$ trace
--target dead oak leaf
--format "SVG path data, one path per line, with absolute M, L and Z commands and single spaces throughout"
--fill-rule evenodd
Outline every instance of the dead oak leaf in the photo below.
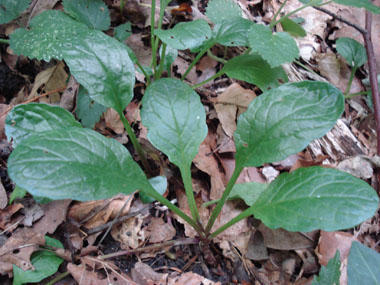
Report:
M 147 232 L 150 237 L 149 241 L 152 243 L 157 243 L 167 241 L 173 239 L 176 233 L 176 231 L 174 227 L 170 224 L 165 222 L 162 218 L 157 218 L 153 217 L 150 222 L 147 228 Z

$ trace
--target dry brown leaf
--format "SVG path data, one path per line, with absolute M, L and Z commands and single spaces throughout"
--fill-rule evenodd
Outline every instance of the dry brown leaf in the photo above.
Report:
M 32 8 L 32 10 L 29 16 L 29 20 L 28 22 L 34 17 L 46 10 L 49 10 L 53 8 L 58 1 L 59 0 L 40 0 L 36 1 L 33 1 L 34 5 Z
M 221 283 L 219 282 L 214 282 L 204 277 L 192 272 L 188 272 L 183 274 L 176 278 L 170 278 L 170 275 L 167 284 L 170 285 L 203 285 L 221 285 Z
M 132 277 L 133 281 L 140 285 L 163 285 L 167 284 L 167 279 L 168 275 L 167 273 L 163 274 L 158 273 L 153 270 L 150 266 L 146 264 L 141 262 L 137 262 L 132 270 L 131 269 Z
M 3 210 L 0 210 L 0 228 L 3 230 L 5 230 L 11 221 L 12 216 L 16 213 L 21 209 L 23 208 L 23 205 L 19 203 L 15 203 L 11 205 L 10 205 Z
M 203 82 L 205 80 L 215 75 L 216 71 L 216 67 L 218 63 L 217 61 L 207 56 L 206 56 L 202 58 L 196 66 L 197 71 L 201 71 L 202 72 L 198 78 L 198 82 L 197 83 Z
M 22 222 L 25 226 L 31 227 L 33 223 L 41 218 L 44 214 L 44 212 L 40 206 L 34 200 L 31 205 L 24 206 L 24 207 L 23 211 L 25 216 Z
M 117 111 L 111 108 L 108 108 L 104 115 L 105 121 L 107 127 L 112 130 L 117 134 L 123 134 L 124 132 L 124 126 Z
M 172 65 L 173 67 L 177 67 L 177 73 L 183 75 L 187 69 L 189 67 L 190 63 L 186 61 L 186 60 L 179 56 L 175 59 L 175 60 Z M 198 80 L 198 76 L 194 67 L 188 74 L 186 77 L 186 80 L 192 85 L 196 84 Z
M 255 231 L 253 234 L 252 232 L 249 242 L 247 251 L 245 257 L 255 261 L 264 260 L 268 259 L 269 257 L 267 248 L 264 244 L 264 239 L 262 233 L 259 231 Z
M 5 133 L 5 121 L 7 113 L 5 112 L 13 105 L 1 104 L 0 105 L 0 114 L 2 114 L 4 115 L 0 117 L 0 139 L 6 138 Z
M 76 105 L 76 96 L 78 92 L 79 88 L 79 84 L 75 79 L 73 76 L 71 76 L 68 83 L 65 91 L 63 92 L 60 103 L 60 107 L 61 107 L 71 112 L 75 109 Z
M 6 191 L 2 183 L 0 181 L 0 208 L 1 210 L 5 209 L 5 208 L 8 204 L 8 199 Z
M 152 218 L 146 230 L 149 236 L 149 241 L 152 243 L 157 243 L 170 240 L 175 236 L 176 232 L 175 228 L 170 224 L 165 222 L 162 218 L 158 218 L 152 217 Z
M 112 228 L 111 233 L 112 237 L 117 241 L 120 242 L 120 247 L 127 250 L 130 249 L 134 249 L 139 248 L 142 243 L 146 240 L 148 235 L 145 228 L 143 228 L 143 222 L 145 215 L 140 214 L 131 218 Z
M 142 40 L 142 33 L 134 33 L 126 40 L 126 44 L 132 49 L 141 65 L 150 66 L 151 59 L 152 53 L 151 55 L 151 50 L 149 47 L 145 46 Z

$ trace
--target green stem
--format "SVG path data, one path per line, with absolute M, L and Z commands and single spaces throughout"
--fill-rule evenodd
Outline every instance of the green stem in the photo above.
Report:
M 210 240 L 214 238 L 222 232 L 231 226 L 235 224 L 241 220 L 250 216 L 253 214 L 252 207 L 250 207 L 241 213 L 237 216 L 232 219 L 222 226 L 220 227 L 207 237 L 210 239 Z
M 70 272 L 68 271 L 65 272 L 58 275 L 53 279 L 47 283 L 45 284 L 48 285 L 53 285 L 57 282 L 61 280 L 67 276 L 70 275 Z
M 0 43 L 3 44 L 8 44 L 9 45 L 10 44 L 10 40 L 0 38 Z
M 235 169 L 224 191 L 222 196 L 216 206 L 212 213 L 208 223 L 205 230 L 206 234 L 210 233 L 212 227 L 228 197 L 236 181 L 243 169 L 243 167 L 235 167 Z
M 147 86 L 151 85 L 150 84 L 150 78 L 142 66 L 138 61 L 136 61 L 136 65 L 140 68 L 141 71 L 144 75 L 147 81 Z
M 345 99 L 350 99 L 356 96 L 362 95 L 366 95 L 370 92 L 368 91 L 361 91 L 363 92 L 352 93 L 345 96 Z
M 211 81 L 221 76 L 225 73 L 223 69 L 222 69 L 214 75 L 199 83 L 192 86 L 193 89 L 195 89 L 209 82 L 210 81 Z
M 276 21 L 277 16 L 279 15 L 281 11 L 284 7 L 286 3 L 288 0 L 285 0 L 280 7 L 274 16 L 271 22 L 271 23 L 275 21 Z
M 355 67 L 352 67 L 351 73 L 347 87 L 344 93 L 345 98 L 349 93 L 354 79 L 354 77 L 356 72 L 358 68 L 354 66 Z
M 183 81 L 191 70 L 201 58 L 211 47 L 215 44 L 214 41 L 210 41 L 198 54 L 194 59 L 183 75 L 182 74 L 181 80 Z
M 156 70 L 157 58 L 157 54 L 156 56 L 157 51 L 157 47 L 155 44 L 155 34 L 154 36 L 155 28 L 155 16 L 156 0 L 152 0 L 151 7 L 151 36 L 152 54 L 152 60 L 151 65 L 154 71 Z
M 250 48 L 248 48 L 244 51 L 243 55 L 246 55 L 250 53 L 252 49 L 253 48 L 248 47 Z
M 127 0 L 121 0 L 120 5 L 120 13 L 122 13 L 124 8 L 125 2 Z
M 228 61 L 215 55 L 210 51 L 212 50 L 208 50 L 207 53 L 208 57 L 210 57 L 210 58 L 215 60 L 221 63 L 226 64 L 227 62 Z
M 165 58 L 166 50 L 167 45 L 164 43 L 163 42 L 162 49 L 160 59 L 159 67 L 157 72 L 155 73 L 154 78 L 155 80 L 160 78 L 162 74 L 164 67 Z
M 219 202 L 220 199 L 215 199 L 217 200 L 213 200 L 203 203 L 201 207 L 204 207 L 205 208 L 215 204 Z
M 151 174 L 152 172 L 149 164 L 144 153 L 142 148 L 135 135 L 132 129 L 124 115 L 123 112 L 120 112 L 119 115 L 124 126 L 133 145 L 136 151 L 140 158 L 145 170 L 146 170 L 148 174 Z
M 319 76 L 319 74 L 318 74 L 314 71 L 305 65 L 301 62 L 297 60 L 294 60 L 293 62 L 303 68 L 309 72 Z
M 183 166 L 179 168 L 181 169 L 180 170 L 183 181 L 190 210 L 194 221 L 198 224 L 200 220 L 200 218 L 199 214 L 194 195 L 192 183 L 191 178 L 191 167 L 189 166 Z

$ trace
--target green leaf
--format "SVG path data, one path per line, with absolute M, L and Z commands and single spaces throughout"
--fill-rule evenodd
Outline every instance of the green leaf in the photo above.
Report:
M 348 285 L 365 284 L 380 284 L 380 266 L 379 268 L 380 260 L 380 254 L 374 250 L 369 248 L 358 242 L 354 241 L 351 247 L 348 259 L 347 271 L 348 277 Z
M 71 199 L 83 201 L 109 198 L 119 193 L 128 194 L 138 189 L 143 190 L 145 186 L 150 187 L 149 183 L 140 167 L 132 158 L 127 149 L 115 140 L 106 138 L 96 132 L 89 129 L 73 128 L 68 128 L 55 131 L 51 131 L 38 134 L 23 140 L 11 154 L 8 160 L 8 174 L 16 184 L 25 189 L 33 195 L 54 199 Z
M 26 195 L 27 191 L 24 189 L 16 185 L 16 186 L 10 196 L 9 203 L 10 204 L 12 204 L 13 201 L 18 198 L 22 198 Z
M 254 24 L 250 29 L 248 34 L 248 38 L 250 46 L 254 52 L 258 52 L 272 67 L 278 66 L 284 63 L 291 62 L 299 56 L 299 50 L 297 45 L 295 41 L 288 33 L 282 32 L 278 32 L 275 34 L 273 34 L 270 28 L 266 26 L 259 24 Z
M 104 30 L 108 30 L 110 26 L 110 16 L 108 8 L 103 2 L 102 0 L 64 0 L 63 5 L 65 12 L 78 21 L 83 23 L 87 25 L 90 29 Z
M 300 0 L 298 1 L 304 4 L 311 4 L 315 5 L 320 4 L 324 1 L 322 0 Z
M 295 37 L 304 37 L 306 36 L 306 32 L 302 27 L 302 26 L 297 23 L 293 20 L 289 18 L 285 18 L 285 19 L 281 21 L 281 25 L 284 31 Z
M 233 187 L 228 199 L 232 200 L 235 199 L 242 199 L 248 206 L 252 206 L 263 192 L 266 190 L 269 184 L 265 183 L 249 182 L 248 183 L 236 184 Z
M 93 128 L 100 119 L 101 115 L 105 112 L 107 108 L 91 99 L 86 89 L 80 85 L 77 97 L 77 104 L 75 112 L 82 125 L 87 128 Z
M 14 19 L 18 18 L 21 13 L 27 9 L 31 1 L 32 0 L 2 0 L 0 4 L 0 24 L 4 24 L 13 20 Z
M 167 188 L 167 178 L 164 176 L 158 176 L 156 177 L 150 178 L 149 181 L 153 188 L 157 192 L 161 195 L 163 195 L 165 192 Z M 141 201 L 145 204 L 150 203 L 156 201 L 155 199 L 150 196 L 145 192 L 144 191 L 140 191 L 139 194 Z
M 344 97 L 340 90 L 327 83 L 311 81 L 305 81 L 297 83 L 289 83 L 268 91 L 259 96 L 251 102 L 246 112 L 239 117 L 236 131 L 234 135 L 236 147 L 236 167 L 260 166 L 265 163 L 269 163 L 282 160 L 290 155 L 298 152 L 304 149 L 311 141 L 324 135 L 333 127 L 336 121 L 341 115 L 344 109 Z
M 114 37 L 121 42 L 124 42 L 131 34 L 132 36 L 132 30 L 131 23 L 129 22 L 122 24 L 118 26 L 114 29 Z
M 326 267 L 321 267 L 320 271 L 319 276 L 315 276 L 313 280 L 312 285 L 327 285 L 325 284 L 334 285 L 338 285 L 340 284 L 339 280 L 341 275 L 340 268 L 341 263 L 340 260 L 340 255 L 339 250 L 337 250 L 335 256 L 329 260 L 329 261 Z
M 165 55 L 164 70 L 168 72 L 170 75 L 171 70 L 171 66 L 174 62 L 178 56 L 178 52 L 177 50 L 172 48 L 169 46 L 166 47 Z M 162 45 L 160 48 L 159 54 L 161 55 L 162 53 Z
M 199 19 L 194 21 L 188 22 L 182 22 L 178 24 L 173 28 L 168 30 L 155 30 L 155 34 L 166 44 L 174 49 L 180 50 L 191 49 L 195 49 L 199 48 L 202 44 L 211 38 L 211 29 L 209 25 L 204 19 Z
M 53 106 L 41 103 L 29 103 L 15 106 L 9 114 L 7 115 L 6 120 L 5 133 L 9 140 L 13 139 L 13 146 L 15 147 L 23 140 L 36 133 L 73 127 L 81 127 L 80 123 L 76 121 L 73 115 L 69 112 L 61 107 Z
M 356 7 L 359 8 L 363 8 L 371 12 L 376 14 L 380 14 L 380 7 L 377 6 L 372 3 L 371 0 L 333 0 L 333 2 L 343 5 Z
M 248 39 L 247 35 L 250 28 L 254 23 L 246 19 L 242 18 L 231 18 L 233 19 L 228 19 L 221 22 L 215 25 L 213 32 L 213 37 L 217 43 L 226 46 L 248 46 Z
M 42 13 L 33 18 L 30 25 L 30 30 L 24 29 L 17 29 L 11 36 L 11 47 L 16 54 L 22 54 L 31 58 L 43 59 L 48 62 L 51 58 L 64 59 L 70 69 L 70 71 L 77 81 L 87 89 L 92 99 L 106 107 L 112 108 L 121 113 L 133 97 L 133 90 L 135 79 L 135 73 L 133 64 L 129 58 L 128 51 L 125 45 L 97 30 L 89 29 L 86 25 L 77 22 L 62 12 L 55 10 L 50 10 Z
M 279 86 L 281 82 L 287 82 L 288 80 L 287 76 L 285 72 L 281 66 L 272 68 L 260 55 L 254 54 L 244 55 L 237 56 L 228 61 L 223 68 L 225 72 L 229 77 L 240 80 L 245 81 L 258 86 L 261 90 L 265 90 L 269 88 L 269 87 L 273 88 Z
M 291 173 L 283 173 L 272 182 L 255 203 L 252 207 L 252 211 L 255 217 L 261 220 L 267 226 L 273 229 L 281 227 L 289 231 L 295 231 L 306 232 L 318 229 L 328 231 L 332 231 L 351 228 L 372 217 L 377 209 L 379 199 L 373 188 L 365 182 L 349 174 L 331 168 L 313 167 L 307 168 L 300 168 Z
M 53 252 L 45 250 L 41 250 L 33 253 L 31 257 L 31 262 L 35 269 L 36 270 L 32 270 L 24 271 L 20 268 L 14 265 L 13 266 L 13 275 L 14 273 L 13 285 L 17 285 L 27 283 L 35 283 L 39 282 L 48 277 L 56 273 L 60 265 L 63 261 L 63 259 L 59 257 Z M 59 241 L 49 237 L 45 236 L 46 245 L 56 247 L 63 248 L 63 245 Z
M 203 141 L 207 134 L 207 126 L 205 122 L 206 114 L 203 106 L 200 101 L 199 97 L 190 86 L 179 80 L 168 78 L 164 78 L 154 82 L 148 87 L 143 97 L 141 115 L 143 125 L 148 128 L 148 139 L 155 147 L 167 155 L 170 161 L 181 168 L 183 166 L 190 166 L 193 159 L 198 152 L 199 145 Z
M 234 18 L 241 18 L 242 16 L 242 12 L 240 8 L 236 3 L 231 0 L 210 0 L 206 9 L 206 15 L 213 23 L 218 24 L 216 23 L 221 23 L 222 21 Z
M 360 43 L 355 40 L 351 38 L 344 37 L 340 37 L 336 42 L 336 48 L 339 54 L 343 56 L 346 60 L 348 64 L 352 67 L 358 68 L 367 62 L 367 59 L 366 50 Z

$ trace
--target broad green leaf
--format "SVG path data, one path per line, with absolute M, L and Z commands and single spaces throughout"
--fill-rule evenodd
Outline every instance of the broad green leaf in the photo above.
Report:
M 0 24 L 4 24 L 13 20 L 19 17 L 22 12 L 27 9 L 31 1 L 32 0 L 2 0 L 0 3 Z
M 149 181 L 153 188 L 157 192 L 161 195 L 163 195 L 165 192 L 167 188 L 167 178 L 164 176 L 158 176 L 156 177 L 150 178 Z M 141 201 L 146 204 L 146 203 L 150 203 L 156 201 L 155 199 L 150 196 L 145 192 L 144 191 L 140 191 L 139 194 Z
M 272 67 L 278 66 L 284 63 L 291 62 L 299 56 L 299 50 L 297 45 L 295 41 L 288 33 L 282 32 L 278 32 L 275 34 L 273 34 L 270 28 L 266 26 L 259 24 L 254 24 L 250 29 L 248 34 L 248 38 L 250 46 L 254 52 L 258 52 Z
M 16 186 L 10 196 L 9 200 L 9 204 L 13 204 L 11 203 L 17 198 L 22 198 L 26 195 L 27 191 L 24 189 L 16 185 Z
M 329 261 L 326 267 L 322 266 L 320 271 L 319 276 L 315 276 L 313 280 L 312 285 L 327 285 L 325 284 L 334 285 L 338 285 L 340 284 L 339 280 L 341 275 L 340 268 L 341 263 L 340 260 L 340 255 L 339 250 L 337 250 L 335 256 L 329 260 Z
M 236 147 L 236 167 L 260 166 L 265 163 L 269 163 L 282 160 L 290 155 L 298 152 L 304 149 L 311 141 L 324 135 L 333 127 L 336 121 L 341 115 L 344 109 L 344 98 L 342 92 L 328 83 L 311 81 L 304 81 L 297 83 L 289 83 L 265 92 L 251 102 L 246 112 L 239 117 L 236 131 L 234 135 Z
M 190 167 L 191 163 L 198 151 L 199 145 L 203 141 L 207 134 L 207 126 L 205 120 L 206 117 L 204 108 L 200 101 L 199 97 L 190 86 L 179 80 L 168 78 L 164 78 L 154 82 L 148 87 L 143 97 L 141 115 L 143 125 L 148 128 L 148 139 L 155 147 L 167 155 L 172 163 L 180 167 Z
M 284 173 L 275 179 L 252 206 L 252 211 L 255 217 L 261 220 L 267 226 L 273 229 L 281 227 L 289 231 L 297 231 L 306 232 L 318 229 L 328 231 L 332 231 L 350 228 L 359 224 L 374 215 L 378 205 L 379 199 L 373 188 L 365 182 L 349 174 L 331 168 L 313 167 L 301 168 L 291 173 Z
M 199 48 L 202 44 L 211 38 L 211 29 L 209 25 L 204 19 L 199 19 L 194 21 L 188 22 L 182 22 L 178 24 L 173 28 L 168 30 L 155 30 L 155 35 L 157 35 L 160 39 L 162 41 L 169 46 L 174 49 L 180 50 L 191 49 L 195 49 Z
M 31 262 L 35 269 L 36 270 L 31 270 L 25 271 L 13 264 L 13 275 L 14 273 L 13 285 L 18 285 L 28 283 L 35 283 L 39 282 L 48 277 L 56 273 L 60 265 L 63 261 L 63 259 L 59 257 L 53 252 L 46 250 L 42 250 L 33 253 L 31 257 Z M 45 236 L 46 245 L 61 248 L 63 248 L 63 246 L 59 241 L 49 237 Z
M 132 30 L 131 23 L 129 22 L 122 24 L 118 26 L 114 29 L 114 37 L 121 42 L 124 42 L 131 34 L 132 36 Z
M 13 139 L 13 146 L 16 147 L 21 141 L 34 134 L 52 130 L 62 129 L 72 127 L 81 127 L 80 123 L 76 121 L 73 115 L 69 112 L 61 107 L 53 106 L 41 103 L 30 103 L 15 106 L 9 114 L 7 115 L 6 120 L 5 132 L 8 139 L 9 140 Z
M 212 22 L 216 24 L 222 22 L 222 21 L 234 18 L 241 18 L 242 16 L 242 12 L 240 8 L 234 1 L 230 0 L 210 0 L 206 9 L 206 15 Z
M 367 62 L 367 59 L 366 50 L 360 43 L 355 40 L 351 38 L 344 37 L 340 37 L 336 42 L 336 48 L 339 54 L 343 56 L 351 67 L 355 67 L 357 68 L 361 66 Z
M 107 108 L 102 105 L 91 99 L 86 89 L 80 86 L 77 97 L 77 103 L 76 107 L 75 112 L 82 125 L 87 128 L 91 128 L 91 130 L 100 119 L 101 115 L 105 112 Z
M 128 194 L 136 190 L 143 190 L 145 186 L 150 187 L 149 183 L 140 167 L 132 158 L 127 149 L 115 140 L 106 138 L 96 132 L 89 129 L 75 128 L 68 128 L 55 131 L 50 131 L 35 135 L 23 140 L 11 154 L 8 160 L 8 173 L 12 180 L 19 186 L 25 189 L 33 195 L 54 199 L 71 199 L 83 201 L 109 198 L 119 193 Z
M 254 54 L 244 55 L 237 56 L 228 61 L 223 68 L 223 69 L 228 76 L 232 78 L 248 82 L 256 85 L 262 90 L 279 86 L 281 82 L 287 82 L 288 80 L 287 76 L 285 72 L 281 66 L 272 68 L 260 55 Z
M 87 89 L 92 99 L 104 106 L 112 108 L 121 113 L 131 100 L 133 95 L 133 89 L 135 80 L 134 67 L 129 57 L 127 49 L 125 45 L 97 30 L 90 29 L 85 25 L 74 20 L 72 18 L 57 10 L 50 10 L 42 13 L 33 18 L 29 30 L 21 28 L 16 30 L 11 37 L 11 48 L 18 54 L 22 54 L 31 58 L 43 59 L 48 61 L 52 58 L 64 59 L 70 69 L 70 71 L 77 81 Z
M 333 0 L 333 2 L 343 5 L 356 7 L 359 8 L 363 8 L 371 12 L 376 14 L 380 14 L 380 7 L 377 6 L 372 3 L 371 0 Z
M 306 32 L 302 27 L 302 26 L 297 23 L 293 20 L 288 18 L 285 18 L 285 19 L 281 21 L 281 25 L 284 31 L 289 33 L 291 35 L 297 37 L 304 37 L 306 36 Z
M 269 184 L 265 183 L 249 182 L 248 183 L 236 184 L 233 187 L 228 199 L 242 199 L 248 206 L 252 206 L 263 192 L 266 190 Z
M 348 258 L 347 272 L 348 276 L 348 285 L 365 284 L 380 284 L 380 266 L 379 268 L 380 260 L 380 254 L 374 250 L 369 248 L 359 242 L 353 241 Z
M 322 0 L 300 0 L 298 1 L 304 4 L 310 4 L 317 5 L 322 3 L 324 1 Z
M 83 23 L 87 25 L 90 29 L 104 30 L 108 30 L 110 26 L 110 16 L 108 8 L 103 2 L 102 0 L 64 0 L 63 5 L 65 12 L 78 21 Z
M 231 18 L 233 19 L 228 19 L 221 22 L 215 25 L 213 32 L 213 37 L 217 43 L 226 46 L 248 46 L 248 39 L 247 35 L 250 28 L 253 24 L 253 22 L 243 18 Z

